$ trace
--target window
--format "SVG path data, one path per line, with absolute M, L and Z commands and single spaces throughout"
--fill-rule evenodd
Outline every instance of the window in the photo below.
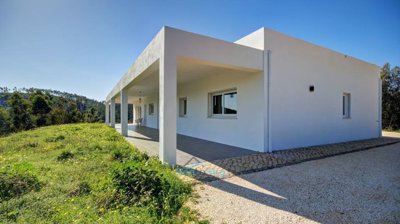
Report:
M 152 103 L 151 104 L 150 103 L 148 107 L 149 109 L 149 115 L 154 115 L 154 104 Z
M 225 117 L 236 117 L 237 113 L 237 91 L 235 90 L 227 90 L 229 91 L 224 91 L 213 93 L 210 94 L 209 101 L 209 117 L 213 116 L 218 117 L 220 116 Z
M 184 98 L 180 98 L 179 101 L 179 116 L 182 117 L 186 117 L 187 113 L 187 99 L 185 96 Z
M 343 101 L 342 104 L 343 104 L 342 107 L 342 112 L 343 118 L 350 118 L 351 101 L 351 97 L 350 93 L 343 93 L 342 100 Z

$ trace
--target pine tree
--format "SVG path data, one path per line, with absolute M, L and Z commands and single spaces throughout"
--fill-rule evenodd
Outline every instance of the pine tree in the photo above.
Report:
M 9 115 L 6 109 L 0 106 L 0 136 L 1 136 L 5 135 L 11 132 L 10 122 L 9 117 Z
M 390 70 L 390 66 L 387 62 L 382 68 L 381 72 L 382 86 L 382 124 L 383 128 L 390 129 L 400 129 L 400 68 L 397 66 Z
M 95 107 L 91 107 L 90 109 L 85 112 L 84 117 L 84 121 L 89 123 L 93 123 L 101 121 L 101 117 L 100 119 L 99 113 Z
M 32 112 L 36 119 L 36 125 L 38 126 L 42 126 L 46 125 L 47 121 L 47 115 L 51 110 L 51 108 L 47 99 L 46 95 L 45 95 L 40 91 L 36 91 L 29 97 L 31 98 L 32 106 Z
M 10 119 L 11 123 L 11 127 L 13 131 L 18 131 L 32 129 L 34 126 L 31 115 L 31 109 L 29 104 L 27 100 L 23 99 L 20 93 L 16 91 L 15 91 L 11 96 L 8 102 L 9 108 Z

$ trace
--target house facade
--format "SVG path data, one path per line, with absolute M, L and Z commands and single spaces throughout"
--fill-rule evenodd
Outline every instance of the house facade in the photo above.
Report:
M 106 98 L 106 123 L 115 127 L 115 103 L 121 103 L 121 133 L 126 136 L 128 132 L 128 103 L 134 106 L 134 123 L 159 130 L 159 155 L 161 160 L 172 165 L 176 164 L 176 135 L 180 134 L 243 148 L 261 152 L 268 152 L 293 148 L 381 137 L 381 86 L 378 66 L 354 58 L 280 33 L 266 28 L 262 28 L 234 42 L 225 41 L 168 27 L 163 27 L 140 55 L 127 72 L 115 86 Z

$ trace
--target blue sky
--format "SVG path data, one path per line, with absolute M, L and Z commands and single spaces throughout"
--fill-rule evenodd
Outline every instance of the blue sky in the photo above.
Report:
M 156 33 L 165 25 L 211 36 L 229 41 L 233 41 L 264 26 L 293 36 L 361 59 L 379 65 L 389 62 L 393 65 L 400 65 L 400 0 L 376 1 L 306 0 L 302 1 L 268 0 L 257 1 L 251 0 L 182 0 L 178 1 L 166 0 L 161 1 L 77 0 L 0 0 L 0 86 L 50 88 L 84 95 L 101 101 L 130 66 Z

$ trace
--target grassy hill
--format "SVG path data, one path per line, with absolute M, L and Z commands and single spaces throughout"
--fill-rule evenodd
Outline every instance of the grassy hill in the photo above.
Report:
M 14 134 L 7 137 L 0 138 L 0 223 L 12 223 L 16 222 L 25 223 L 108 223 L 178 223 L 197 220 L 187 208 L 182 208 L 183 204 L 191 194 L 191 187 L 180 180 L 172 170 L 160 164 L 157 159 L 151 158 L 141 153 L 124 140 L 122 136 L 113 129 L 103 124 L 71 124 L 67 125 L 50 126 Z

